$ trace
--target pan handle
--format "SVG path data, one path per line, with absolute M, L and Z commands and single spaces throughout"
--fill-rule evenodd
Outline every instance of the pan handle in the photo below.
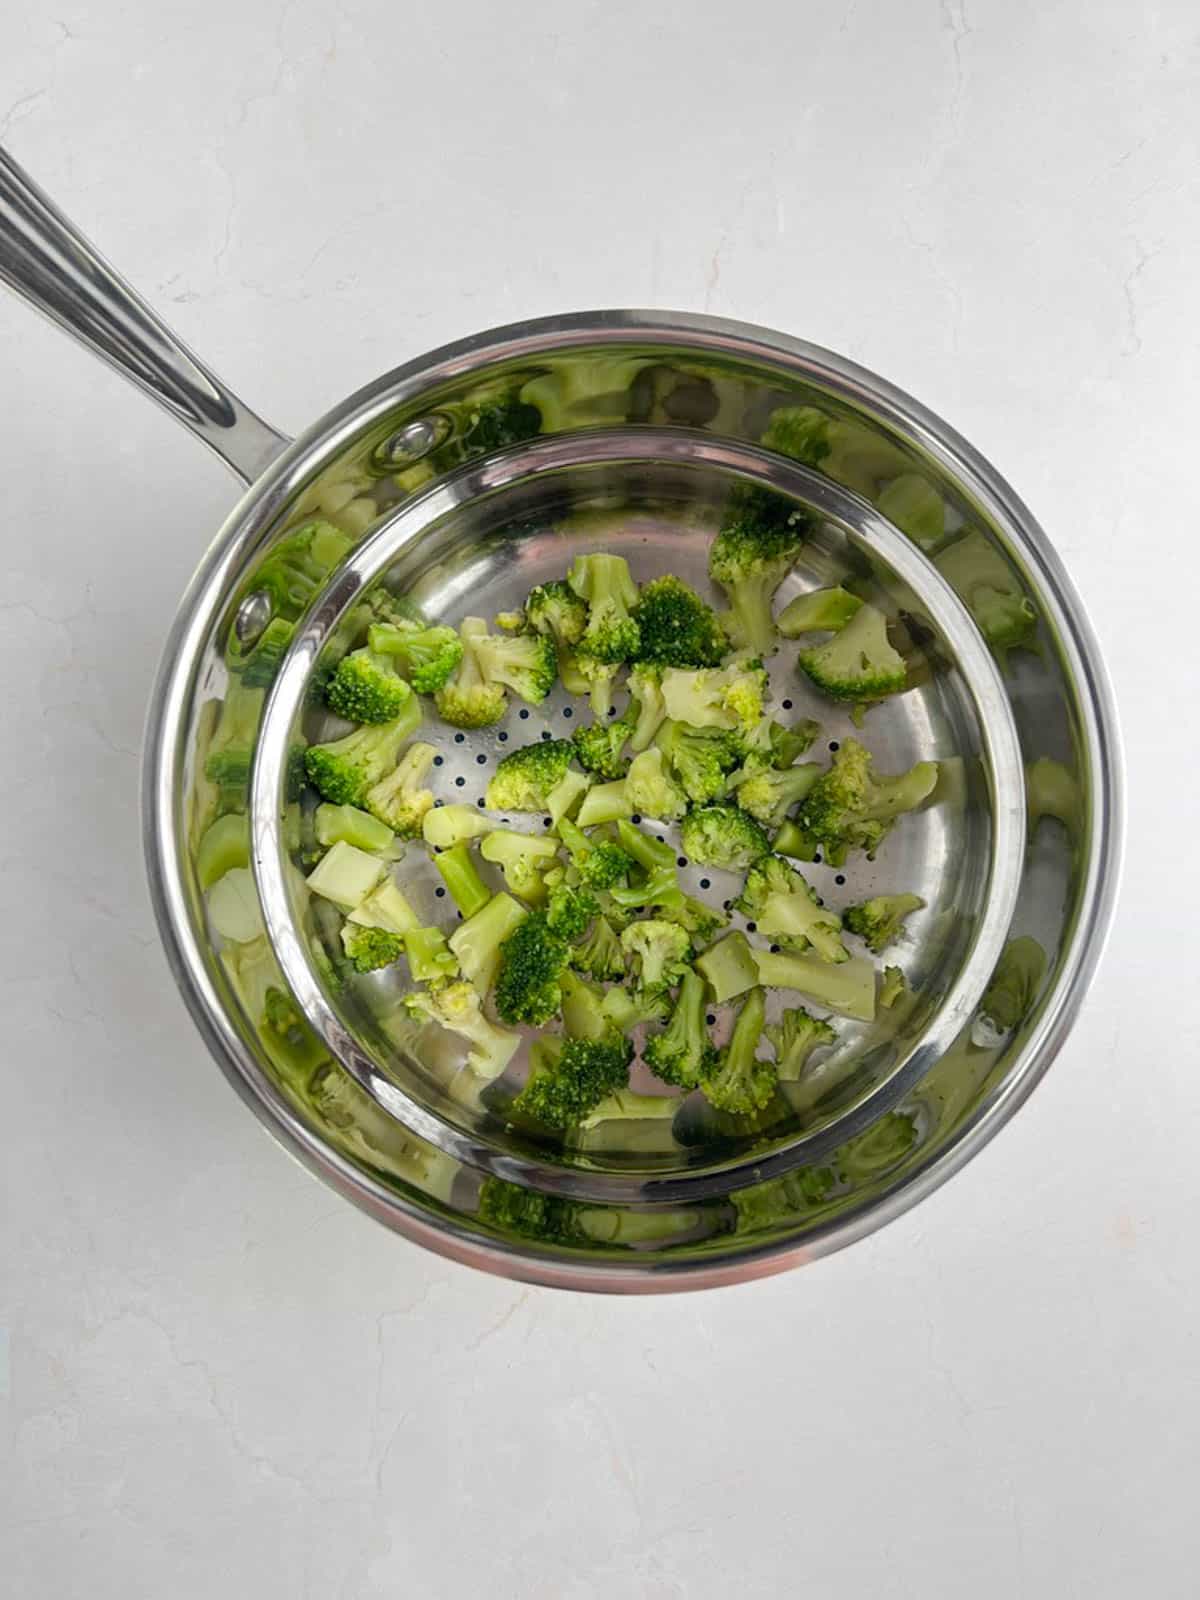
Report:
M 102 257 L 4 149 L 0 147 L 0 279 L 16 293 L 151 396 L 218 455 L 244 483 L 250 484 L 289 442 L 241 402 L 202 364 Z

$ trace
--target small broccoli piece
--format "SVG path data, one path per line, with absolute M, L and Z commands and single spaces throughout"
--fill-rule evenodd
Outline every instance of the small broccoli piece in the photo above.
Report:
M 841 920 L 837 913 L 820 905 L 814 890 L 788 862 L 776 854 L 760 858 L 749 870 L 743 891 L 736 905 L 747 916 L 754 919 L 761 934 L 799 952 L 810 944 L 823 961 L 839 963 L 850 959 L 841 939 Z
M 422 820 L 422 831 L 425 842 L 434 849 L 448 849 L 457 844 L 466 842 L 490 831 L 495 825 L 476 808 L 460 804 L 446 804 L 426 812 Z
M 558 649 L 566 650 L 578 644 L 583 636 L 588 617 L 587 603 L 562 579 L 533 587 L 528 596 L 524 609 L 524 622 L 528 629 L 552 639 Z
M 673 1014 L 665 1030 L 647 1039 L 642 1052 L 644 1063 L 663 1081 L 687 1089 L 695 1087 L 716 1069 L 717 1053 L 711 1043 L 705 1024 L 705 1004 L 704 981 L 696 971 L 688 971 L 682 978 Z
M 328 847 L 341 840 L 360 849 L 376 853 L 387 852 L 394 843 L 395 833 L 392 828 L 368 812 L 349 805 L 336 806 L 326 802 L 317 806 L 314 815 L 315 840 L 323 847 Z
M 710 805 L 694 809 L 682 821 L 680 835 L 683 853 L 694 863 L 729 870 L 745 869 L 771 849 L 769 837 L 755 819 L 736 806 Z
M 791 767 L 798 757 L 808 750 L 820 734 L 821 726 L 813 719 L 802 719 L 790 728 L 772 720 L 767 725 L 771 765 L 781 770 Z
M 604 991 L 599 985 L 588 981 L 569 969 L 565 969 L 559 979 L 562 995 L 561 1013 L 564 1031 L 569 1037 L 596 1039 L 611 1031 L 612 1025 L 603 1012 Z
M 468 403 L 460 423 L 460 439 L 465 457 L 475 457 L 533 438 L 540 432 L 542 423 L 541 413 L 536 406 L 526 402 L 516 393 Z
M 1028 835 L 1032 838 L 1042 818 L 1047 816 L 1060 820 L 1072 836 L 1081 827 L 1085 812 L 1083 797 L 1078 780 L 1063 764 L 1050 758 L 1042 757 L 1028 764 L 1025 769 Z
M 619 1121 L 626 1122 L 670 1120 L 676 1115 L 679 1105 L 678 1097 L 659 1094 L 640 1094 L 628 1089 L 619 1089 L 594 1107 L 579 1123 L 580 1132 L 592 1131 L 607 1122 Z
M 609 1095 L 628 1085 L 628 1071 L 633 1051 L 631 1042 L 614 1030 L 597 1039 L 571 1038 L 552 1042 L 558 1049 L 545 1052 L 523 1089 L 514 1102 L 513 1109 L 551 1127 L 564 1129 L 577 1122 Z M 549 1045 L 549 1038 L 540 1042 Z
M 570 954 L 571 964 L 578 970 L 598 980 L 619 980 L 625 976 L 625 959 L 619 940 L 607 918 L 603 916 L 596 916 L 587 935 L 572 946 Z
M 732 656 L 723 668 L 691 670 L 664 669 L 661 685 L 666 714 L 672 721 L 686 724 L 692 728 L 716 728 L 748 735 L 758 728 L 763 719 L 763 708 L 768 686 L 766 673 L 759 658 L 741 654 Z
M 367 973 L 393 964 L 404 952 L 404 935 L 375 927 L 370 927 L 347 921 L 340 932 L 344 953 L 357 973 Z
M 492 892 L 483 882 L 476 867 L 468 844 L 463 843 L 435 855 L 433 862 L 463 917 L 470 917 L 485 906 L 492 897 Z
M 377 724 L 391 722 L 402 714 L 413 693 L 412 687 L 397 672 L 390 657 L 364 648 L 352 651 L 339 662 L 326 687 L 325 697 L 330 708 L 345 719 L 362 724 Z
M 296 625 L 282 617 L 274 616 L 250 645 L 242 648 L 235 633 L 231 634 L 228 658 L 230 669 L 239 673 L 242 685 L 248 688 L 267 688 L 273 682 L 294 635 Z
M 538 634 L 524 634 L 507 637 L 485 633 L 473 635 L 472 645 L 479 667 L 487 681 L 501 684 L 529 703 L 536 704 L 545 699 L 557 680 L 557 659 L 552 641 Z
M 852 849 L 862 849 L 872 858 L 899 815 L 916 807 L 933 791 L 937 781 L 937 763 L 920 761 L 904 774 L 888 778 L 874 773 L 870 754 L 856 739 L 843 742 L 828 771 L 819 778 L 800 805 L 797 825 L 810 846 L 808 858 L 819 848 L 830 865 L 841 866 Z M 800 850 L 789 848 L 788 853 L 800 855 Z
M 609 894 L 609 901 L 624 913 L 643 908 L 658 908 L 666 920 L 677 921 L 675 913 L 683 908 L 684 900 L 674 865 L 658 867 L 644 875 L 642 882 L 623 888 L 613 888 Z
M 572 653 L 563 658 L 563 685 L 571 693 L 587 693 L 592 714 L 598 722 L 609 718 L 613 710 L 613 690 L 621 664 L 604 662 L 595 657 L 581 653 Z
M 878 1000 L 879 1005 L 888 1009 L 894 1007 L 903 994 L 907 991 L 907 981 L 901 968 L 893 965 L 885 966 L 879 987 Z
M 630 821 L 622 819 L 617 821 L 616 828 L 618 843 L 635 862 L 649 873 L 659 868 L 674 867 L 675 853 L 672 847 L 664 841 L 650 836 Z
M 865 704 L 902 691 L 906 687 L 907 671 L 903 658 L 888 642 L 886 617 L 873 606 L 863 604 L 845 627 L 826 643 L 800 652 L 797 663 L 813 683 L 834 700 Z
M 775 1052 L 777 1077 L 782 1081 L 796 1082 L 801 1078 L 809 1058 L 817 1048 L 834 1043 L 836 1035 L 828 1022 L 814 1017 L 802 1007 L 795 1007 L 782 1013 L 777 1024 L 767 1024 L 764 1031 Z
M 558 834 L 569 853 L 582 882 L 593 890 L 606 890 L 623 881 L 634 864 L 633 858 L 620 846 L 608 841 L 591 839 L 574 823 L 563 817 L 558 824 Z
M 620 936 L 621 947 L 633 967 L 641 988 L 649 990 L 672 987 L 685 975 L 692 948 L 688 933 L 676 924 L 659 919 L 646 919 L 634 923 L 623 930 Z
M 892 480 L 876 497 L 875 504 L 880 513 L 928 553 L 945 535 L 945 504 L 937 489 L 918 473 L 904 473 Z
M 324 799 L 335 804 L 348 804 L 363 808 L 366 792 L 397 767 L 402 746 L 420 724 L 420 701 L 412 692 L 402 716 L 393 722 L 361 727 L 340 739 L 311 746 L 305 753 L 305 765 L 308 777 Z
M 412 1016 L 423 1021 L 432 1021 L 466 1039 L 470 1046 L 466 1064 L 479 1078 L 493 1079 L 503 1072 L 520 1044 L 519 1036 L 496 1027 L 483 1015 L 479 994 L 471 983 L 460 981 L 448 983 L 436 988 L 415 992 L 405 997 L 404 1004 Z
M 618 986 L 609 989 L 605 996 L 602 1008 L 605 1015 L 620 1032 L 627 1034 L 639 1025 L 665 1020 L 671 1009 L 670 998 L 665 990 L 630 989 Z
M 582 937 L 599 908 L 595 897 L 586 889 L 578 889 L 563 885 L 555 887 L 551 892 L 545 914 L 548 926 L 554 934 L 572 943 Z
M 715 1109 L 735 1115 L 748 1115 L 763 1109 L 774 1095 L 778 1083 L 773 1062 L 757 1059 L 756 1052 L 764 1030 L 765 1018 L 765 997 L 761 986 L 749 991 L 740 1007 L 727 1045 L 718 1053 L 716 1061 L 701 1085 L 705 1097 Z
M 416 741 L 408 749 L 393 771 L 366 790 L 365 805 L 372 816 L 389 826 L 402 838 L 421 837 L 425 817 L 434 806 L 433 793 L 420 785 L 431 768 L 437 752 L 433 745 Z
M 652 580 L 642 587 L 634 613 L 640 632 L 640 642 L 635 658 L 638 662 L 683 668 L 715 667 L 720 664 L 728 648 L 724 633 L 714 611 L 681 579 L 672 574 Z
M 830 453 L 832 447 L 830 435 L 831 419 L 812 406 L 786 406 L 775 409 L 760 440 L 764 447 L 812 467 L 818 467 Z
M 732 498 L 730 508 L 709 553 L 709 574 L 727 592 L 732 610 L 725 623 L 735 642 L 762 654 L 775 647 L 776 637 L 771 605 L 776 590 L 798 558 L 811 520 L 799 507 L 767 491 L 740 490 Z
M 752 953 L 760 982 L 768 988 L 794 989 L 827 1008 L 858 1020 L 869 1021 L 874 1019 L 876 1007 L 875 969 L 872 963 L 864 959 L 853 957 L 841 963 L 830 963 L 810 955 L 754 949 Z
M 688 796 L 672 779 L 665 766 L 662 750 L 656 746 L 643 751 L 633 759 L 624 783 L 626 796 L 634 812 L 658 819 L 673 820 L 682 817 L 688 808 Z
M 899 935 L 908 916 L 926 905 L 921 897 L 903 892 L 902 894 L 878 896 L 846 909 L 842 919 L 846 928 L 863 939 L 872 952 L 878 954 Z
M 766 828 L 775 829 L 782 824 L 789 810 L 808 794 L 823 771 L 819 764 L 809 763 L 781 770 L 766 768 L 751 772 L 736 786 L 736 798 L 738 806 Z
M 450 936 L 448 944 L 461 969 L 463 976 L 472 982 L 483 998 L 490 990 L 499 964 L 501 944 L 514 930 L 526 913 L 511 896 L 503 892 L 495 895 L 479 910 L 462 922 Z
M 979 532 L 973 530 L 934 557 L 934 564 L 968 607 L 988 644 L 1001 655 L 1010 648 L 1028 644 L 1036 631 L 1038 618 L 1036 608 L 1003 555 Z
M 724 796 L 727 786 L 727 775 L 738 763 L 740 754 L 738 735 L 720 729 L 690 727 L 680 722 L 666 721 L 656 737 L 671 772 L 694 805 L 705 805 Z
M 581 668 L 587 658 L 605 664 L 618 664 L 637 656 L 641 634 L 632 613 L 638 599 L 638 591 L 624 557 L 604 553 L 577 556 L 568 573 L 568 582 L 572 591 L 588 603 L 588 621 L 578 644 Z
M 570 740 L 546 740 L 529 744 L 511 752 L 500 761 L 488 785 L 485 798 L 489 810 L 547 812 L 550 793 L 566 774 L 574 749 Z
M 721 1004 L 755 986 L 759 981 L 753 950 L 743 932 L 734 931 L 704 951 L 697 959 L 696 967 L 705 979 L 716 1003 Z
M 464 651 L 463 643 L 454 629 L 446 626 L 419 627 L 394 623 L 376 623 L 368 626 L 369 651 L 378 656 L 386 656 L 394 661 L 400 674 L 419 692 L 431 694 L 442 687 L 461 662 Z
M 729 921 L 724 912 L 713 908 L 691 897 L 680 894 L 677 901 L 674 897 L 659 903 L 659 911 L 663 918 L 677 923 L 692 935 L 694 947 L 698 950 L 707 945 L 711 940 Z
M 475 728 L 490 725 L 504 718 L 507 702 L 504 686 L 485 670 L 479 648 L 480 644 L 489 637 L 486 622 L 482 618 L 468 617 L 462 623 L 459 630 L 463 654 L 458 666 L 434 696 L 437 709 L 444 720 L 460 728 Z
M 348 910 L 353 910 L 374 889 L 386 871 L 385 864 L 376 856 L 341 841 L 334 844 L 305 880 L 310 891 Z
M 839 586 L 815 590 L 798 596 L 785 607 L 777 619 L 778 630 L 785 638 L 793 638 L 809 632 L 824 631 L 840 631 L 861 609 L 863 602 L 859 597 Z
M 495 1002 L 497 1013 L 503 1021 L 540 1026 L 559 1013 L 562 999 L 560 977 L 567 964 L 570 943 L 551 929 L 544 912 L 534 911 L 527 914 L 501 946 L 500 964 L 495 986 Z
M 584 829 L 628 818 L 633 815 L 634 808 L 627 792 L 625 779 L 616 782 L 594 785 L 585 795 L 576 818 L 577 825 Z
M 438 927 L 430 926 L 411 929 L 405 933 L 405 951 L 411 975 L 415 981 L 438 984 L 457 979 L 459 975 L 458 961 L 448 946 L 444 935 Z
M 665 706 L 661 686 L 661 667 L 647 664 L 633 668 L 627 680 L 632 703 L 625 715 L 626 720 L 632 719 L 632 728 L 629 738 L 630 747 L 635 753 L 645 751 L 654 739 L 666 716 Z
M 983 1045 L 997 1042 L 1020 1024 L 1032 1009 L 1043 980 L 1047 964 L 1047 955 L 1041 944 L 1030 936 L 1020 936 L 1007 943 L 981 1000 L 977 1022 L 972 1031 L 973 1042 Z
M 403 935 L 420 926 L 418 918 L 407 900 L 390 876 L 385 876 L 380 882 L 349 914 L 349 922 Z
M 539 904 L 546 899 L 546 888 L 542 874 L 557 857 L 557 842 L 551 838 L 508 830 L 498 829 L 487 834 L 479 847 L 483 859 L 501 868 L 507 888 L 526 902 Z
M 737 1232 L 742 1233 L 765 1231 L 781 1226 L 792 1226 L 808 1211 L 824 1202 L 831 1194 L 837 1181 L 833 1168 L 809 1168 L 793 1169 L 780 1177 L 736 1191 L 729 1197 L 738 1215 Z
M 605 722 L 595 722 L 590 726 L 577 729 L 572 740 L 577 761 L 585 770 L 605 779 L 616 780 L 625 774 L 629 763 L 622 756 L 629 738 L 630 726 L 624 718 Z

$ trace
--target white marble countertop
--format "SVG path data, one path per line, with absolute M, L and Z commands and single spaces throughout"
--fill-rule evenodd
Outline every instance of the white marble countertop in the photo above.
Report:
M 506 1600 L 747 1596 L 1192 1596 L 1197 1555 L 1200 1040 L 1195 994 L 1196 609 L 1200 51 L 1195 6 L 1005 0 L 565 6 L 176 3 L 12 7 L 0 67 L 0 138 L 247 400 L 289 429 L 396 361 L 470 330 L 553 309 L 633 303 L 710 310 L 791 330 L 860 358 L 952 419 L 1018 486 L 1058 543 L 1103 638 L 1123 714 L 1130 774 L 1130 854 L 1120 922 L 1084 1017 L 1043 1088 L 994 1145 L 931 1200 L 866 1243 L 805 1272 L 706 1296 L 616 1302 L 521 1288 L 452 1266 L 390 1236 L 323 1189 L 270 1144 L 206 1056 L 165 973 L 142 881 L 136 782 L 147 688 L 177 595 L 235 492 L 224 471 L 145 400 L 13 300 L 0 298 L 0 448 L 5 494 L 0 634 L 7 811 L 2 876 L 5 1151 L 0 1173 L 0 1304 L 4 1349 L 0 1573 L 14 1598 L 498 1596 Z

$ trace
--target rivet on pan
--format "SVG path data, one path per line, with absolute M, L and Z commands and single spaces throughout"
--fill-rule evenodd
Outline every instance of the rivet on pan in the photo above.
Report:
M 406 425 L 386 441 L 380 452 L 393 467 L 404 467 L 418 462 L 432 450 L 445 442 L 452 430 L 452 423 L 448 417 L 440 413 L 434 413 Z
M 272 616 L 272 604 L 270 595 L 265 591 L 256 591 L 246 596 L 239 606 L 234 619 L 233 629 L 239 644 L 245 647 L 252 646 L 262 633 Z

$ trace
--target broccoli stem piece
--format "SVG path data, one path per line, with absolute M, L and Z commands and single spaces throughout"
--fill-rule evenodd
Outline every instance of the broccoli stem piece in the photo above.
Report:
M 663 868 L 675 867 L 675 854 L 671 846 L 665 842 L 651 837 L 631 822 L 620 818 L 616 825 L 618 843 L 629 856 L 649 874 Z
M 349 915 L 348 920 L 352 923 L 379 928 L 393 933 L 404 934 L 420 926 L 419 920 L 408 901 L 389 875 L 385 877 Z
M 391 828 L 367 812 L 350 805 L 335 806 L 325 801 L 317 807 L 314 816 L 315 835 L 319 844 L 327 848 L 341 840 L 362 850 L 379 853 L 388 850 L 395 841 L 395 833 Z
M 633 701 L 634 721 L 629 740 L 630 748 L 636 753 L 645 751 L 650 746 L 666 717 L 666 710 L 661 685 L 661 673 L 650 667 L 637 667 L 628 676 L 628 688 Z
M 640 631 L 630 612 L 638 600 L 638 591 L 624 558 L 607 552 L 577 556 L 568 573 L 568 582 L 572 590 L 588 603 L 588 621 L 579 642 L 579 654 L 602 663 L 613 664 L 626 661 L 636 654 L 640 643 Z
M 889 1009 L 893 1008 L 907 989 L 907 981 L 901 968 L 890 964 L 884 968 L 879 988 L 878 1001 L 880 1006 Z
M 476 1077 L 491 1080 L 502 1073 L 519 1046 L 519 1036 L 496 1027 L 482 1014 L 479 995 L 471 984 L 464 982 L 453 982 L 428 991 L 420 991 L 405 997 L 405 1006 L 416 1018 L 435 1022 L 465 1038 L 470 1046 L 466 1065 Z
M 755 949 L 753 957 L 760 982 L 767 987 L 794 989 L 832 1010 L 858 1020 L 870 1021 L 874 1019 L 876 1008 L 875 968 L 869 961 L 853 957 L 841 963 L 831 963 L 805 955 L 778 953 Z
M 697 971 L 688 971 L 681 981 L 674 1011 L 666 1029 L 647 1040 L 642 1051 L 644 1063 L 663 1081 L 688 1089 L 696 1087 L 715 1067 L 716 1052 L 712 1047 L 705 1024 L 705 1001 L 704 980 Z
M 760 981 L 754 951 L 741 931 L 734 931 L 707 948 L 696 962 L 696 968 L 701 973 L 712 992 L 714 1003 L 722 1004 L 753 987 Z
M 468 846 L 465 842 L 435 856 L 434 863 L 457 906 L 465 918 L 472 916 L 486 905 L 492 896 L 492 891 L 482 882 Z
M 437 983 L 457 977 L 459 968 L 455 956 L 449 949 L 444 935 L 438 927 L 417 927 L 404 933 L 405 949 L 411 975 L 415 981 Z
M 438 806 L 426 812 L 422 820 L 422 831 L 425 842 L 434 849 L 447 850 L 493 830 L 494 823 L 476 808 L 455 803 Z
M 872 952 L 878 954 L 901 933 L 906 917 L 925 906 L 925 902 L 920 896 L 905 893 L 878 896 L 848 908 L 842 916 L 846 928 L 863 939 Z
M 363 851 L 342 840 L 333 845 L 306 880 L 309 890 L 346 910 L 353 910 L 371 893 L 386 871 L 385 864 L 376 856 Z
M 591 786 L 591 779 L 585 775 L 569 768 L 561 779 L 547 794 L 546 804 L 552 823 L 556 827 L 562 819 L 567 817 Z
M 777 619 L 778 630 L 784 637 L 793 638 L 808 632 L 823 631 L 840 631 L 854 616 L 863 604 L 862 599 L 839 586 L 814 591 L 798 596 L 785 607 Z
M 796 1007 L 783 1012 L 778 1023 L 766 1027 L 764 1031 L 775 1052 L 777 1077 L 782 1081 L 795 1082 L 800 1080 L 810 1057 L 818 1047 L 833 1044 L 836 1036 L 829 1023 L 814 1017 L 802 1007 Z
M 803 861 L 812 861 L 817 847 L 813 837 L 791 820 L 785 820 L 773 840 L 772 848 L 775 854 L 784 855 Z
M 634 809 L 626 791 L 626 783 L 624 779 L 613 782 L 592 786 L 584 797 L 576 819 L 577 825 L 582 829 L 631 817 Z
M 510 895 L 502 892 L 493 895 L 489 901 L 454 930 L 448 942 L 463 974 L 476 988 L 481 997 L 485 997 L 494 982 L 500 959 L 500 947 L 526 914 Z
M 649 872 L 642 883 L 625 887 L 613 887 L 610 891 L 611 902 L 626 911 L 642 908 L 658 907 L 668 912 L 683 908 L 683 897 L 674 865 L 667 867 L 658 867 Z
M 761 986 L 749 991 L 739 1010 L 728 1044 L 720 1051 L 714 1068 L 701 1085 L 704 1095 L 714 1108 L 735 1115 L 748 1115 L 763 1109 L 770 1101 L 776 1089 L 777 1081 L 774 1063 L 757 1058 L 756 1052 L 765 1026 L 765 996 Z
M 539 905 L 547 896 L 542 874 L 557 856 L 557 843 L 554 839 L 509 830 L 497 829 L 488 834 L 481 843 L 480 852 L 484 860 L 501 867 L 508 890 L 528 902 Z

